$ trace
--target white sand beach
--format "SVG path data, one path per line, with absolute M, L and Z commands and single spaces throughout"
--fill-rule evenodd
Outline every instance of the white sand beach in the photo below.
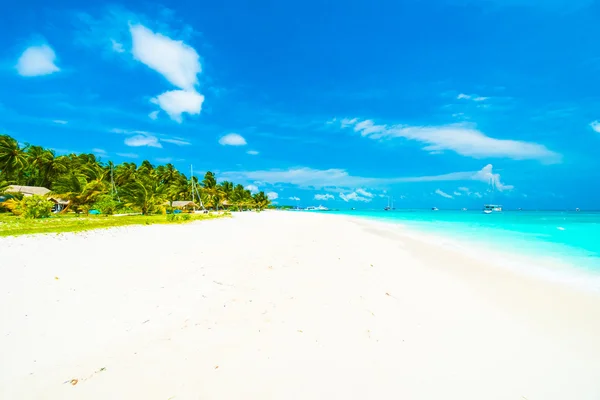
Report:
M 600 296 L 484 263 L 454 250 L 403 235 L 403 228 L 335 215 L 284 212 L 241 213 L 231 218 L 181 225 L 130 227 L 71 234 L 0 238 L 0 399 L 433 399 L 600 400 Z

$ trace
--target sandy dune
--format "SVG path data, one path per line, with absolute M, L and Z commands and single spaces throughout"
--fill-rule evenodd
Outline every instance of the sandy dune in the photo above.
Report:
M 600 296 L 526 276 L 477 261 L 459 253 L 406 236 L 401 228 L 325 214 L 269 212 L 240 214 L 233 218 L 176 226 L 131 227 L 85 233 L 0 239 L 0 399 L 433 399 L 600 400 Z

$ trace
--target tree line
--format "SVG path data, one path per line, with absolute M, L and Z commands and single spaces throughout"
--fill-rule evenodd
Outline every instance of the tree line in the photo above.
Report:
M 225 208 L 240 210 L 254 209 L 261 210 L 269 207 L 270 201 L 263 191 L 253 194 L 241 185 L 226 181 L 218 183 L 215 174 L 208 171 L 200 182 L 196 176 L 189 178 L 170 164 L 155 166 L 145 159 L 139 166 L 134 163 L 126 162 L 115 165 L 111 161 L 103 162 L 93 154 L 71 154 L 57 156 L 53 150 L 29 144 L 21 146 L 17 140 L 7 135 L 0 135 L 0 194 L 6 193 L 10 185 L 39 186 L 51 190 L 50 196 L 68 201 L 67 210 L 78 212 L 87 212 L 94 209 L 106 214 L 131 211 L 140 212 L 144 215 L 163 212 L 175 201 L 182 200 L 188 201 L 196 196 L 196 204 L 202 203 L 205 208 L 217 210 Z M 198 189 L 192 195 L 192 187 Z

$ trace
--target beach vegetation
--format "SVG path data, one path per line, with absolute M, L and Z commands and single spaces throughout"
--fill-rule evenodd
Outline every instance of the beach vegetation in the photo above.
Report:
M 146 160 L 138 164 L 127 162 L 116 164 L 110 161 L 106 162 L 92 154 L 76 153 L 57 155 L 54 150 L 19 142 L 10 136 L 0 134 L 0 213 L 6 217 L 10 214 L 11 226 L 21 226 L 15 230 L 32 231 L 28 229 L 21 229 L 25 223 L 33 224 L 32 220 L 44 220 L 34 231 L 71 230 L 73 226 L 118 226 L 132 223 L 140 215 L 146 217 L 160 216 L 162 222 L 182 222 L 196 220 L 196 215 L 185 216 L 195 210 L 214 211 L 221 213 L 251 210 L 261 211 L 272 206 L 268 196 L 263 192 L 253 194 L 241 185 L 228 181 L 220 181 L 214 172 L 208 171 L 202 176 L 187 176 L 170 163 L 156 166 Z M 111 223 L 105 218 L 124 214 L 140 214 L 131 216 L 134 220 L 120 218 Z M 7 232 L 7 221 L 1 221 L 0 231 Z M 185 207 L 174 207 L 174 204 L 185 203 Z M 57 222 L 58 218 L 66 218 L 64 222 Z M 149 219 L 149 224 L 155 223 L 155 219 Z M 165 218 L 164 214 L 177 216 Z

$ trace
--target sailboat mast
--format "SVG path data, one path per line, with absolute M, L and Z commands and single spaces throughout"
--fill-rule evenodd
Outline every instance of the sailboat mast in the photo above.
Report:
M 191 170 L 191 176 L 190 174 L 191 183 L 192 199 L 194 213 L 196 211 L 195 206 L 195 190 L 193 176 L 193 165 L 190 166 Z

